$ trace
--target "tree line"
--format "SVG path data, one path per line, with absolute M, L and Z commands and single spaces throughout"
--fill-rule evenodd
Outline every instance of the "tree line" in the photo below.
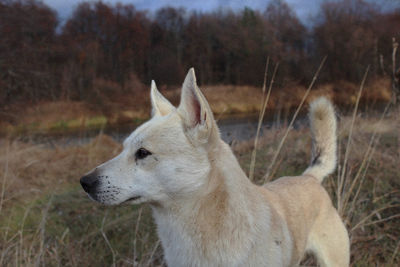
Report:
M 323 57 L 327 55 L 327 61 L 319 79 L 325 82 L 344 80 L 359 83 L 367 65 L 371 65 L 371 75 L 377 77 L 391 73 L 392 63 L 392 37 L 400 39 L 400 9 L 383 12 L 375 5 L 362 0 L 325 1 L 320 8 L 320 12 L 305 26 L 284 0 L 271 0 L 263 11 L 247 8 L 237 11 L 221 9 L 206 13 L 194 11 L 189 12 L 182 8 L 165 7 L 153 13 L 137 10 L 133 5 L 119 4 L 113 5 L 101 2 L 81 2 L 64 24 L 60 25 L 56 12 L 41 2 L 34 0 L 0 0 L 0 106 L 16 102 L 64 99 L 87 100 L 100 93 L 110 95 L 127 92 L 138 92 L 143 90 L 143 83 L 148 85 L 151 79 L 167 85 L 177 85 L 181 83 L 188 68 L 195 66 L 200 84 L 216 84 L 261 85 L 267 57 L 280 64 L 276 83 L 282 87 L 288 84 L 308 84 Z

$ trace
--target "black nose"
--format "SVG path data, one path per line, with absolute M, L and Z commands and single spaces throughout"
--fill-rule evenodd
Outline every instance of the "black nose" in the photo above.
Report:
M 80 179 L 80 183 L 85 192 L 90 193 L 94 192 L 95 191 L 98 184 L 99 183 L 96 175 L 88 175 L 86 176 L 85 176 Z

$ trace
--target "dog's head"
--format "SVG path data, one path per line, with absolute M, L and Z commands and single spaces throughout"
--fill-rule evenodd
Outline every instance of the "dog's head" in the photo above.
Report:
M 195 193 L 207 184 L 208 175 L 211 168 L 210 155 L 220 139 L 218 129 L 207 101 L 197 86 L 194 70 L 190 69 L 183 84 L 180 104 L 177 109 L 166 99 L 158 91 L 154 82 L 152 82 L 151 89 L 152 118 L 134 131 L 123 143 L 123 151 L 117 156 L 94 169 L 80 180 L 81 185 L 91 198 L 104 204 L 113 205 L 125 202 L 138 203 L 148 202 L 161 204 L 190 195 Z

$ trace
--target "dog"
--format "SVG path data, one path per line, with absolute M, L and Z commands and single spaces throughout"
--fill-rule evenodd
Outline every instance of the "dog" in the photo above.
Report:
M 346 228 L 321 183 L 324 177 L 334 171 L 336 164 L 336 119 L 333 106 L 326 98 L 319 98 L 311 103 L 309 116 L 313 142 L 311 163 L 301 176 L 280 178 L 263 186 L 258 186 L 252 183 L 241 168 L 231 149 L 220 137 L 219 131 L 208 102 L 196 84 L 195 72 L 191 68 L 183 83 L 180 106 L 176 109 L 157 89 L 155 83 L 151 83 L 152 118 L 140 126 L 123 142 L 123 150 L 119 155 L 97 167 L 80 179 L 83 188 L 92 199 L 106 205 L 149 203 L 151 207 L 168 266 L 297 266 L 307 251 L 313 253 L 321 266 L 349 266 L 349 240 Z

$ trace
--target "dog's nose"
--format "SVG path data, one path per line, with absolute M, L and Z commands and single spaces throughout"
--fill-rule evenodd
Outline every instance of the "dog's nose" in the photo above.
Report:
M 97 176 L 93 175 L 88 175 L 86 176 L 85 176 L 80 179 L 80 183 L 85 192 L 89 193 L 94 192 L 98 184 L 98 181 Z

